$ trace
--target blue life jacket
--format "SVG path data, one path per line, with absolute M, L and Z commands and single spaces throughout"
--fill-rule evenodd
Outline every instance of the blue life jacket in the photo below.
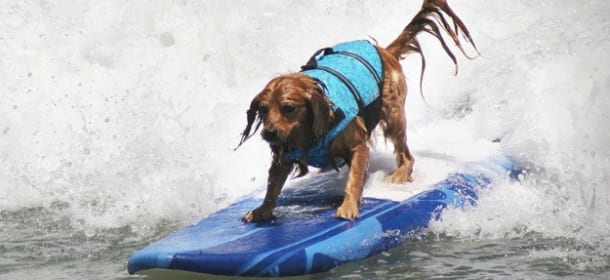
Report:
M 343 165 L 344 161 L 336 163 L 330 157 L 328 152 L 331 141 L 346 128 L 351 121 L 358 116 L 363 117 L 369 136 L 379 120 L 381 100 L 380 96 L 383 84 L 383 68 L 381 58 L 375 46 L 366 40 L 359 40 L 339 44 L 332 47 L 319 50 L 311 58 L 306 65 L 302 66 L 302 72 L 317 81 L 323 90 L 326 97 L 333 105 L 332 109 L 334 114 L 334 125 L 327 134 L 316 142 L 313 147 L 308 150 L 305 157 L 299 149 L 284 156 L 283 161 L 288 162 L 293 162 L 299 159 L 306 161 L 308 165 L 320 168 L 336 167 Z

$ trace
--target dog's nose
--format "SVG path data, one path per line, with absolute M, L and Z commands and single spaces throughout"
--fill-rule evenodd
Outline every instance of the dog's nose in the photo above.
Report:
M 276 142 L 278 139 L 278 131 L 274 126 L 270 126 L 262 131 L 262 136 L 265 141 L 272 142 Z

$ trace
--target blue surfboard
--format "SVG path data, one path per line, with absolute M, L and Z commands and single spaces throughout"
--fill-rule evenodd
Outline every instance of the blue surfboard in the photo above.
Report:
M 238 276 L 291 276 L 323 272 L 345 263 L 363 259 L 398 246 L 420 235 L 432 219 L 437 219 L 444 208 L 476 204 L 478 191 L 496 180 L 516 179 L 520 171 L 510 158 L 499 157 L 483 162 L 466 164 L 461 171 L 452 174 L 424 191 L 402 201 L 365 197 L 362 202 L 360 218 L 352 222 L 334 218 L 335 210 L 342 200 L 341 193 L 328 193 L 318 184 L 303 184 L 283 193 L 274 212 L 276 217 L 273 222 L 265 224 L 244 223 L 240 219 L 244 213 L 260 205 L 261 199 L 251 198 L 240 201 L 203 219 L 198 223 L 184 228 L 134 253 L 128 261 L 128 272 L 132 274 L 156 270 Z

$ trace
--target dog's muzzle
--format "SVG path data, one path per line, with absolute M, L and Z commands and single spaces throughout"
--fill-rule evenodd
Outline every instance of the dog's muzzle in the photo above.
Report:
M 261 133 L 263 139 L 269 143 L 273 145 L 274 144 L 279 144 L 285 141 L 284 140 L 280 135 L 280 131 L 276 128 L 277 127 L 271 126 L 270 127 L 263 129 Z

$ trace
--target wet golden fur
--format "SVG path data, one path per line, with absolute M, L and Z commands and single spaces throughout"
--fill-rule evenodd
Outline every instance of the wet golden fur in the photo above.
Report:
M 307 173 L 307 162 L 301 161 L 287 163 L 282 160 L 285 154 L 297 149 L 306 154 L 307 150 L 330 130 L 334 118 L 330 102 L 325 98 L 317 82 L 302 73 L 290 73 L 273 78 L 252 101 L 247 115 L 248 122 L 240 144 L 250 137 L 253 124 L 257 121 L 255 131 L 262 125 L 261 136 L 269 143 L 273 156 L 269 173 L 266 196 L 261 206 L 245 214 L 243 220 L 247 222 L 263 222 L 271 219 L 274 206 L 286 180 L 295 167 L 299 169 L 299 177 Z M 472 43 L 468 30 L 447 4 L 445 0 L 424 0 L 422 8 L 396 39 L 385 48 L 377 46 L 383 64 L 384 78 L 381 96 L 380 125 L 385 137 L 393 143 L 396 159 L 397 169 L 388 177 L 388 181 L 394 183 L 404 183 L 413 181 L 412 175 L 414 159 L 407 146 L 405 106 L 407 87 L 399 60 L 405 55 L 414 52 L 420 53 L 422 60 L 422 75 L 425 68 L 425 60 L 416 37 L 420 32 L 426 32 L 438 38 L 445 51 L 455 63 L 455 58 L 447 46 L 441 35 L 441 29 L 447 33 L 462 52 L 463 50 L 456 32 L 461 30 L 468 41 Z M 358 218 L 363 186 L 367 179 L 369 159 L 368 138 L 370 134 L 367 130 L 361 117 L 357 117 L 330 143 L 329 152 L 331 159 L 344 159 L 350 168 L 345 185 L 343 202 L 336 211 L 336 218 L 352 220 Z M 445 14 L 453 20 L 453 29 L 446 20 Z

